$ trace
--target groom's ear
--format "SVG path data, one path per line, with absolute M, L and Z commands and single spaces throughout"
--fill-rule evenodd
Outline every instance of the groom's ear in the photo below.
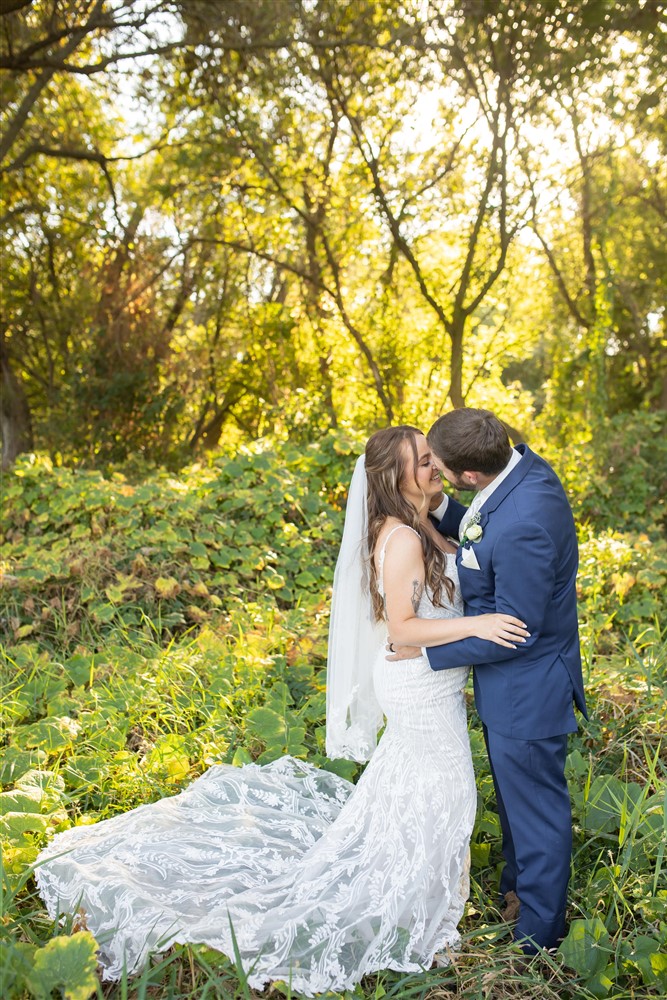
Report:
M 474 471 L 464 471 L 461 475 L 461 479 L 472 489 L 476 489 L 480 487 L 482 474 Z

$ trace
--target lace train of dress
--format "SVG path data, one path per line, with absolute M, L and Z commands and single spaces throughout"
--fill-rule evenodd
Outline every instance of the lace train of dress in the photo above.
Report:
M 434 672 L 424 658 L 389 663 L 380 649 L 374 669 L 375 692 L 388 720 L 384 736 L 356 786 L 333 774 L 288 756 L 266 765 L 214 766 L 180 794 L 94 825 L 73 828 L 56 836 L 38 858 L 35 874 L 50 916 L 81 911 L 98 944 L 104 979 L 116 979 L 141 969 L 151 953 L 163 951 L 174 943 L 203 943 L 234 957 L 231 923 L 249 983 L 258 990 L 271 980 L 290 981 L 293 991 L 309 995 L 352 987 L 363 975 L 383 969 L 415 971 L 430 967 L 435 953 L 458 942 L 457 929 L 468 893 L 468 847 L 474 821 L 476 798 L 463 695 L 468 668 Z M 418 614 L 423 617 L 452 617 L 461 613 L 460 598 L 446 608 L 435 608 L 425 594 Z M 448 575 L 455 576 L 454 559 L 448 559 Z

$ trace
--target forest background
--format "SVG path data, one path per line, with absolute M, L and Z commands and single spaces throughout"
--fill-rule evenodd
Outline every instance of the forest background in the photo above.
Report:
M 667 892 L 664 887 L 665 805 L 667 358 L 665 311 L 667 179 L 666 4 L 659 0 L 4 0 L 0 3 L 2 288 L 0 335 L 3 528 L 0 616 L 4 639 L 3 832 L 7 840 L 5 942 L 0 968 L 9 995 L 100 995 L 87 931 L 49 923 L 34 890 L 30 865 L 52 828 L 90 821 L 173 792 L 213 761 L 241 763 L 291 752 L 356 777 L 356 768 L 326 761 L 322 736 L 327 600 L 351 467 L 369 432 L 392 421 L 425 427 L 450 406 L 486 406 L 554 464 L 568 491 L 580 531 L 582 640 L 593 719 L 574 740 L 569 762 L 576 821 L 572 932 L 558 958 L 536 972 L 517 969 L 490 899 L 499 861 L 498 820 L 474 717 L 471 730 L 480 782 L 480 811 L 473 844 L 474 888 L 460 965 L 411 980 L 382 976 L 355 996 L 448 996 L 457 987 L 479 997 L 660 996 L 667 990 Z M 167 996 L 244 995 L 243 978 L 208 953 L 176 950 L 130 989 Z

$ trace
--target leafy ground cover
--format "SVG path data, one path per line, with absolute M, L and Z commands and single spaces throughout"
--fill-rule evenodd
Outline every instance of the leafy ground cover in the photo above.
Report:
M 5 479 L 0 614 L 5 641 L 2 654 L 3 748 L 0 770 L 0 827 L 5 844 L 0 975 L 4 997 L 251 997 L 233 963 L 206 948 L 175 948 L 138 977 L 116 985 L 101 984 L 95 971 L 95 941 L 73 921 L 54 926 L 36 894 L 31 865 L 51 832 L 78 823 L 90 823 L 178 791 L 214 762 L 267 761 L 288 752 L 355 779 L 356 764 L 329 761 L 324 754 L 324 685 L 328 600 L 354 443 L 333 435 L 315 449 L 249 450 L 173 476 L 159 471 L 138 478 L 53 467 L 45 458 L 25 460 Z M 659 997 L 667 993 L 667 940 L 665 698 L 667 682 L 667 640 L 661 628 L 667 584 L 667 543 L 658 525 L 648 525 L 648 534 L 602 527 L 588 516 L 582 529 L 580 585 L 582 636 L 592 719 L 573 737 L 568 760 L 575 823 L 569 935 L 557 954 L 523 964 L 493 903 L 500 862 L 500 838 L 492 784 L 473 707 L 471 733 L 479 790 L 478 818 L 472 844 L 473 888 L 463 927 L 463 947 L 451 966 L 408 977 L 387 973 L 368 979 L 347 998 L 526 998 Z M 288 984 L 266 996 L 289 997 Z

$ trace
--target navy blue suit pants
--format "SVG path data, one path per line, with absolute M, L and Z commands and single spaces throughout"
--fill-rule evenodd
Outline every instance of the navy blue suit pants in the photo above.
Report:
M 513 890 L 520 899 L 520 914 L 513 936 L 526 953 L 535 953 L 537 946 L 547 948 L 556 946 L 565 933 L 565 914 L 572 845 L 572 828 L 570 799 L 564 772 L 567 749 L 567 735 L 535 740 L 512 739 L 490 731 L 484 725 L 484 733 L 496 794 L 502 833 L 502 847 L 505 863 L 500 884 L 501 895 Z

